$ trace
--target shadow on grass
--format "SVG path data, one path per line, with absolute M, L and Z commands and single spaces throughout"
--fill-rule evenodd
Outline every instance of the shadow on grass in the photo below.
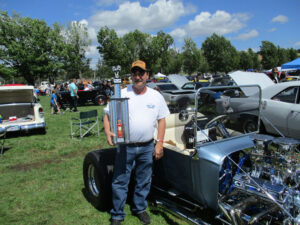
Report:
M 85 199 L 96 209 L 101 212 L 104 212 L 109 213 L 111 209 L 111 207 L 107 206 L 109 207 L 102 208 L 98 208 L 94 206 L 91 200 L 91 198 L 87 189 L 86 188 L 82 188 L 81 191 Z
M 2 155 L 3 156 L 5 153 L 7 151 L 11 149 L 11 147 L 5 147 L 5 142 L 4 144 L 3 151 L 1 155 L 0 153 L 0 159 Z M 0 147 L 0 152 L 1 154 L 1 145 Z
M 169 217 L 166 213 L 159 209 L 156 209 L 155 206 L 151 206 L 150 212 L 155 215 L 159 216 L 159 215 L 163 217 L 166 223 L 166 224 L 171 225 L 178 225 L 180 224 L 176 222 Z

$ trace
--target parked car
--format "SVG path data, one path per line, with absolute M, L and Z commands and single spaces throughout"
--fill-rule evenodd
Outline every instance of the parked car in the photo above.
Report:
M 46 133 L 46 127 L 43 108 L 34 94 L 34 86 L 16 85 L 5 85 L 0 87 L 0 113 L 2 117 L 2 121 L 0 124 L 0 130 L 6 130 L 7 133 L 19 132 L 23 132 L 28 133 L 32 131 L 38 131 L 41 133 Z
M 103 105 L 107 104 L 108 98 L 101 84 L 95 87 L 91 90 L 78 90 L 78 96 L 79 96 L 78 100 L 78 104 L 81 105 L 85 105 L 91 103 L 97 105 Z M 58 96 L 57 101 L 59 105 L 62 109 L 70 108 L 72 101 L 70 94 L 70 91 L 66 90 L 68 91 L 61 91 L 56 95 Z
M 192 102 L 194 99 L 195 92 L 192 90 L 182 90 L 175 86 L 174 84 L 170 83 L 147 83 L 147 86 L 154 89 L 160 91 L 164 98 L 170 110 L 173 112 L 177 111 L 178 113 L 181 109 L 185 109 L 190 102 Z
M 234 97 L 237 93 L 241 93 L 246 96 L 253 94 L 253 90 L 257 91 L 257 89 L 249 87 L 247 88 L 241 88 L 241 90 L 231 89 L 225 89 L 222 87 L 226 86 L 247 85 L 256 84 L 263 88 L 275 84 L 268 76 L 263 73 L 248 72 L 240 71 L 236 71 L 232 72 L 225 76 L 214 77 L 210 83 L 209 87 L 220 87 L 212 89 L 203 90 L 200 97 L 201 101 L 207 104 L 214 104 L 215 100 L 219 98 L 222 95 Z
M 209 81 L 205 80 L 197 82 L 189 82 L 184 84 L 181 88 L 183 90 L 196 90 L 203 87 L 208 87 L 210 83 Z
M 276 84 L 262 89 L 261 115 L 260 119 L 261 125 L 261 131 L 276 135 L 300 139 L 300 81 L 291 81 Z M 256 105 L 257 99 L 257 95 L 253 95 L 245 98 L 230 98 L 226 100 L 227 102 L 225 111 L 228 110 L 233 111 L 239 116 L 245 132 L 257 129 L 258 114 L 253 112 L 242 112 Z
M 275 138 L 271 136 L 261 136 L 255 132 L 244 134 L 229 128 L 233 119 L 229 110 L 226 114 L 218 114 L 217 106 L 201 105 L 197 100 L 194 106 L 195 111 L 189 112 L 188 110 L 168 115 L 166 119 L 166 128 L 164 142 L 164 157 L 154 162 L 153 171 L 152 188 L 150 194 L 150 198 L 152 202 L 176 213 L 191 222 L 198 224 L 300 224 L 299 184 L 299 153 L 296 147 L 300 144 L 300 140 Z M 83 174 L 86 197 L 97 209 L 103 210 L 111 208 L 111 185 L 116 148 L 95 150 L 86 155 L 83 164 Z M 257 98 L 256 109 L 259 113 L 258 103 L 261 99 Z M 266 145 L 262 146 L 258 143 L 268 141 Z

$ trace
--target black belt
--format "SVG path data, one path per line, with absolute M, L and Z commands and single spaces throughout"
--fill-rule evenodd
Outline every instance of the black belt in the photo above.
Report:
M 127 144 L 127 146 L 132 147 L 137 147 L 146 146 L 150 144 L 151 142 L 152 144 L 154 140 L 152 139 L 146 142 L 139 142 L 131 143 Z

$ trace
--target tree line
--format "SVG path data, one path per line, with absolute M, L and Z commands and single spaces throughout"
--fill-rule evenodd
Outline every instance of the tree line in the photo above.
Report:
M 244 51 L 238 51 L 225 37 L 214 34 L 206 38 L 199 49 L 192 38 L 186 38 L 181 49 L 177 49 L 174 44 L 174 40 L 172 36 L 161 31 L 154 35 L 135 30 L 120 37 L 115 30 L 107 27 L 101 27 L 97 34 L 99 58 L 97 65 L 94 70 L 90 68 L 91 59 L 85 56 L 87 49 L 91 45 L 86 26 L 78 22 L 72 22 L 66 26 L 56 23 L 49 27 L 44 20 L 33 19 L 28 17 L 21 17 L 18 13 L 9 16 L 7 12 L 0 11 L 0 76 L 7 80 L 16 79 L 23 80 L 29 84 L 33 84 L 39 80 L 49 79 L 51 82 L 61 79 L 65 80 L 74 77 L 79 78 L 84 77 L 89 78 L 93 77 L 108 78 L 113 76 L 111 67 L 115 65 L 121 65 L 122 69 L 121 74 L 129 73 L 131 63 L 138 58 L 147 62 L 151 75 L 160 72 L 165 74 L 182 73 L 189 74 L 227 72 L 239 69 L 243 70 L 252 69 L 259 70 L 272 68 L 297 58 L 297 50 L 292 48 L 286 49 L 279 47 L 268 41 L 262 41 L 259 52 L 255 52 L 251 49 Z

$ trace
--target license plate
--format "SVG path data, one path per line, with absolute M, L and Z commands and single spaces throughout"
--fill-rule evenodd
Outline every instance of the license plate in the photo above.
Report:
M 18 126 L 11 126 L 6 129 L 8 131 L 16 131 L 20 130 L 20 127 Z

